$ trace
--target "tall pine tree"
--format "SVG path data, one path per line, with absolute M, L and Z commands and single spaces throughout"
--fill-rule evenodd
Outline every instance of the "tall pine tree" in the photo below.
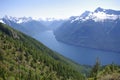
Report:
M 90 76 L 91 77 L 95 79 L 93 80 L 97 80 L 97 76 L 99 71 L 100 66 L 100 62 L 98 57 L 96 60 L 96 62 L 91 71 Z

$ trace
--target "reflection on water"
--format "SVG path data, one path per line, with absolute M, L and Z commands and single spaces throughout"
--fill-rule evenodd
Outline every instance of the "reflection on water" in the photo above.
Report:
M 98 50 L 89 48 L 77 47 L 62 43 L 56 40 L 54 35 L 52 31 L 47 31 L 43 32 L 39 34 L 34 36 L 34 38 L 38 39 L 37 40 L 41 42 L 48 47 L 53 50 L 63 55 L 64 56 L 69 58 L 78 63 L 83 64 L 90 64 L 90 65 L 95 63 L 97 57 L 99 57 L 99 58 L 101 62 L 101 64 L 109 64 L 113 62 L 117 64 L 120 64 L 120 53 L 110 52 Z

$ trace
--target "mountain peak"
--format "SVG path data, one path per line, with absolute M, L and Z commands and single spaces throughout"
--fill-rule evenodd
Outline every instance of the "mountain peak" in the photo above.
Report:
M 81 13 L 81 17 L 85 18 L 86 17 L 92 12 L 88 11 L 85 11 L 82 15 Z
M 103 22 L 105 20 L 115 20 L 119 18 L 120 20 L 120 11 L 110 9 L 106 9 L 99 7 L 93 12 L 87 11 L 84 12 L 84 13 L 77 17 L 72 18 L 71 23 L 73 23 L 74 21 L 78 21 L 82 22 L 80 21 L 94 20 L 96 22 L 100 21 L 98 22 L 102 21 Z
M 104 11 L 104 9 L 100 7 L 99 7 L 93 12 L 100 12 Z
M 9 20 L 12 20 L 10 19 L 16 18 L 11 16 L 6 15 L 2 18 Z
M 93 12 L 96 12 L 94 13 L 103 12 L 107 14 L 112 15 L 112 14 L 115 15 L 120 15 L 120 11 L 118 10 L 106 9 L 104 9 L 100 7 L 99 7 Z

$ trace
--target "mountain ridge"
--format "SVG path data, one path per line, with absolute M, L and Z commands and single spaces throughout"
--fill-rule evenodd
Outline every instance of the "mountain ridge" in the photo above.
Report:
M 103 12 L 104 11 L 110 11 L 108 10 L 112 11 L 109 9 L 101 9 L 100 7 L 100 12 L 99 10 L 96 14 L 96 12 L 88 12 L 88 11 L 82 14 L 82 15 L 72 19 L 70 19 L 67 21 L 60 27 L 55 31 L 54 32 L 55 35 L 57 40 L 61 41 L 65 43 L 71 44 L 76 46 L 80 46 L 92 48 L 106 50 L 120 52 L 119 44 L 120 42 L 119 27 L 120 29 L 120 15 L 112 15 L 114 14 L 110 15 Z
M 86 11 L 79 16 L 71 20 L 71 23 L 75 21 L 84 21 L 82 22 L 92 19 L 90 20 L 95 20 L 93 21 L 98 22 L 103 21 L 108 19 L 109 20 L 115 20 L 119 18 L 120 18 L 120 11 L 118 11 L 110 9 L 105 9 L 98 7 L 97 9 L 92 12 L 88 11 Z

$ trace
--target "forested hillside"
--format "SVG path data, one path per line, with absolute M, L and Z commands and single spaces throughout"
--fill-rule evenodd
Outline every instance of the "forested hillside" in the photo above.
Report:
M 77 71 L 74 63 L 59 55 L 47 48 L 43 45 L 37 41 L 15 30 L 14 30 L 8 26 L 4 24 L 0 23 L 0 80 L 83 80 L 85 79 L 81 73 Z

